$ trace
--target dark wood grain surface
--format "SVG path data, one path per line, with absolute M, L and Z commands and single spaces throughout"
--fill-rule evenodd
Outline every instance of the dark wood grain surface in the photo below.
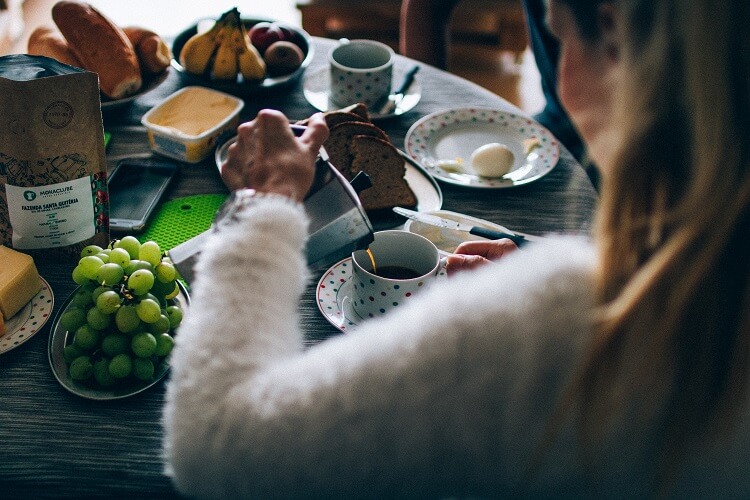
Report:
M 164 382 L 138 395 L 111 402 L 90 401 L 69 393 L 56 381 L 49 366 L 47 349 L 51 319 L 44 328 L 25 343 L 0 356 L 0 496 L 7 498 L 80 497 L 104 496 L 113 497 L 164 498 L 176 495 L 164 468 L 161 452 L 161 410 L 164 400 Z M 584 171 L 567 152 L 563 151 L 558 166 L 545 177 L 528 185 L 510 189 L 492 190 L 469 189 L 441 184 L 444 197 L 443 208 L 500 223 L 512 229 L 535 234 L 554 232 L 586 232 L 590 230 L 597 196 Z M 379 122 L 397 146 L 403 148 L 403 139 L 409 127 L 423 115 L 451 108 L 477 106 L 518 111 L 499 97 L 467 81 L 425 65 L 418 74 L 423 91 L 421 102 L 411 111 L 401 116 Z M 139 120 L 146 111 L 187 82 L 173 70 L 164 84 L 125 107 L 107 113 L 104 118 L 105 129 L 114 134 L 107 156 L 111 166 L 127 156 L 150 156 L 145 131 Z M 241 118 L 250 119 L 265 106 L 281 110 L 294 119 L 305 118 L 316 111 L 304 98 L 301 81 L 288 87 L 261 95 L 244 96 L 246 103 Z M 188 195 L 226 192 L 212 157 L 199 164 L 183 165 L 180 177 L 167 196 L 172 199 Z M 303 325 L 310 344 L 340 333 L 319 314 L 314 294 L 315 284 L 326 268 L 311 270 L 312 280 L 300 303 Z M 52 284 L 55 297 L 54 315 L 75 287 L 70 277 L 73 261 L 37 259 L 40 274 Z M 334 41 L 315 39 L 316 55 L 308 71 L 325 66 L 327 51 Z M 396 64 L 406 67 L 414 62 L 400 57 Z

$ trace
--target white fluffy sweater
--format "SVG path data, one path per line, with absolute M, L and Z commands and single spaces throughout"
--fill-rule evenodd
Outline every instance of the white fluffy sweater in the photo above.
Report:
M 453 277 L 383 319 L 365 323 L 356 330 L 303 350 L 303 333 L 297 315 L 298 298 L 309 280 L 303 256 L 307 223 L 301 206 L 277 199 L 263 199 L 234 229 L 213 234 L 198 265 L 191 306 L 177 335 L 164 415 L 167 468 L 180 492 L 197 497 L 389 497 L 506 496 L 510 494 L 537 496 L 577 496 L 588 494 L 622 497 L 643 494 L 649 486 L 636 457 L 648 438 L 636 428 L 624 433 L 634 451 L 623 457 L 618 449 L 595 481 L 587 480 L 579 460 L 572 424 L 565 426 L 532 482 L 522 480 L 560 394 L 589 341 L 594 251 L 582 238 L 551 238 L 479 271 Z M 738 447 L 729 466 L 712 463 L 687 477 L 678 489 L 699 496 L 724 483 L 716 468 L 731 476 L 746 467 L 750 446 Z M 745 473 L 738 488 L 718 491 L 748 493 Z

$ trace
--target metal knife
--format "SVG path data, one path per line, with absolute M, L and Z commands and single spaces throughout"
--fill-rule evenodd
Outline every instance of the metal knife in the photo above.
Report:
M 404 79 L 400 87 L 399 87 L 389 95 L 385 104 L 380 109 L 378 114 L 382 115 L 386 115 L 392 112 L 401 104 L 413 82 L 416 74 L 420 70 L 420 65 L 415 65 L 404 75 Z
M 471 234 L 493 240 L 506 238 L 511 240 L 519 247 L 529 242 L 524 236 L 510 232 L 494 230 L 459 222 L 431 214 L 417 212 L 399 207 L 394 207 L 393 211 L 398 214 L 413 220 L 438 227 L 467 232 Z

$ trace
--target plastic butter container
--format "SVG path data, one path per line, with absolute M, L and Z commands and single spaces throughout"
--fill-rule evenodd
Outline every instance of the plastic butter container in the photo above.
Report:
M 147 128 L 148 137 L 152 150 L 158 153 L 184 162 L 193 163 L 199 162 L 208 156 L 216 145 L 217 140 L 224 132 L 236 129 L 239 123 L 239 114 L 245 103 L 240 99 L 228 94 L 201 86 L 190 86 L 177 91 L 145 114 L 140 122 Z

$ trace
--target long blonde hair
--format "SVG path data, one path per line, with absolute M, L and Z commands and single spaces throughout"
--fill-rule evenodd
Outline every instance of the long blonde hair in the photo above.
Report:
M 658 418 L 661 440 L 654 451 L 659 467 L 657 484 L 671 481 L 682 454 L 727 430 L 744 402 L 748 382 L 750 343 L 750 83 L 750 3 L 745 0 L 615 0 L 628 40 L 621 53 L 626 69 L 618 85 L 616 116 L 621 136 L 611 164 L 605 165 L 596 234 L 601 258 L 597 276 L 600 310 L 594 343 L 567 401 L 579 408 L 581 436 L 590 444 L 602 439 L 607 427 L 629 403 Z M 584 36 L 596 39 L 596 8 L 603 2 L 592 0 L 558 0 L 570 6 Z

